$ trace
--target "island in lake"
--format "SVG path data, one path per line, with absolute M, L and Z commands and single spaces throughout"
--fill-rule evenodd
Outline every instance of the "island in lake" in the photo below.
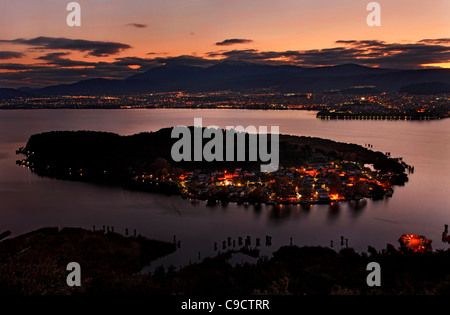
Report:
M 363 198 L 380 198 L 393 195 L 393 185 L 403 185 L 408 179 L 407 172 L 413 172 L 414 168 L 408 165 L 399 158 L 392 158 L 389 152 L 383 153 L 370 150 L 370 143 L 366 147 L 317 138 L 285 135 L 279 135 L 279 154 L 280 168 L 274 172 L 260 172 L 261 161 L 197 161 L 174 161 L 171 156 L 172 145 L 179 140 L 171 137 L 171 127 L 155 131 L 128 136 L 122 136 L 112 133 L 88 131 L 56 131 L 32 135 L 24 148 L 20 148 L 16 153 L 25 155 L 26 159 L 18 160 L 17 164 L 27 167 L 38 175 L 67 180 L 74 180 L 122 186 L 131 189 L 180 195 L 184 198 L 208 200 L 208 204 L 235 202 L 239 203 L 294 204 L 310 205 L 316 203 L 332 203 L 348 200 L 359 200 Z M 250 134 L 245 133 L 246 145 Z M 269 149 L 271 137 L 267 137 Z
M 140 272 L 142 268 L 158 258 L 168 255 L 176 251 L 176 244 L 148 239 L 141 236 L 124 236 L 107 229 L 103 229 L 91 231 L 79 228 L 65 228 L 49 227 L 40 229 L 12 238 L 8 238 L 0 242 L 0 295 L 60 295 L 94 293 L 99 294 L 109 293 L 109 286 L 115 286 L 119 283 L 124 284 L 132 279 L 134 274 Z M 77 262 L 82 268 L 82 286 L 69 287 L 66 283 L 66 278 L 70 272 L 65 269 L 70 262 Z

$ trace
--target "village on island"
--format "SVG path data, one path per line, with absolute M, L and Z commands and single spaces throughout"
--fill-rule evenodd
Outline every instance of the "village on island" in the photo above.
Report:
M 263 172 L 255 170 L 247 170 L 243 168 L 236 168 L 232 170 L 216 170 L 208 171 L 202 170 L 184 171 L 179 168 L 169 173 L 162 160 L 161 167 L 156 172 L 137 175 L 132 179 L 143 186 L 176 185 L 183 198 L 189 198 L 193 200 L 207 200 L 209 205 L 220 203 L 235 202 L 239 204 L 259 204 L 264 203 L 270 205 L 297 204 L 306 205 L 321 203 L 329 204 L 349 200 L 359 200 L 365 198 L 379 199 L 392 196 L 393 192 L 392 186 L 396 183 L 398 174 L 390 172 L 384 173 L 374 169 L 373 165 L 344 160 L 329 161 L 322 153 L 313 153 L 311 162 L 306 165 L 302 165 L 282 168 L 274 172 Z M 408 167 L 409 172 L 413 171 L 413 167 Z

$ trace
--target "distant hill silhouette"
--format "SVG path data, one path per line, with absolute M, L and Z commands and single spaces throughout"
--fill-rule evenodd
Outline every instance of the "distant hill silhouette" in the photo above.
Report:
M 172 91 L 200 92 L 229 90 L 233 91 L 246 91 L 254 89 L 269 88 L 275 91 L 284 92 L 323 92 L 352 89 L 356 86 L 371 86 L 380 91 L 397 91 L 403 87 L 432 82 L 439 82 L 445 84 L 450 84 L 450 69 L 399 70 L 367 67 L 355 64 L 348 64 L 333 66 L 309 68 L 297 66 L 279 66 L 259 64 L 240 61 L 224 61 L 206 68 L 202 67 L 185 65 L 166 65 L 154 68 L 122 80 L 100 79 L 92 79 L 70 84 L 51 86 L 39 89 L 31 90 L 34 94 L 43 95 L 120 95 Z
M 33 94 L 16 89 L 8 88 L 0 88 L 0 99 L 6 99 L 20 97 L 28 97 L 33 96 Z
M 411 94 L 433 94 L 446 93 L 450 93 L 450 84 L 443 82 L 425 82 L 427 83 L 413 84 L 402 87 L 399 91 Z

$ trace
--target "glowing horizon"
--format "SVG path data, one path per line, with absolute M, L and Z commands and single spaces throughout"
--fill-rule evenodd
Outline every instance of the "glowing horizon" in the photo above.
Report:
M 197 65 L 207 66 L 218 60 L 241 60 L 274 64 L 280 63 L 312 67 L 352 63 L 375 67 L 384 67 L 404 69 L 417 69 L 431 67 L 450 68 L 450 41 L 449 30 L 450 2 L 441 0 L 426 2 L 416 0 L 408 1 L 379 1 L 381 8 L 381 26 L 369 27 L 366 22 L 368 1 L 353 0 L 337 2 L 328 0 L 308 1 L 281 0 L 276 2 L 265 0 L 229 1 L 225 3 L 218 0 L 172 1 L 154 0 L 150 1 L 90 0 L 81 0 L 81 27 L 69 27 L 66 23 L 68 1 L 49 0 L 43 3 L 30 0 L 3 0 L 0 6 L 0 73 L 5 74 L 0 80 L 0 86 L 20 86 L 20 81 L 39 77 L 46 82 L 75 81 L 87 77 L 112 77 L 121 78 L 147 70 L 152 67 L 176 61 Z

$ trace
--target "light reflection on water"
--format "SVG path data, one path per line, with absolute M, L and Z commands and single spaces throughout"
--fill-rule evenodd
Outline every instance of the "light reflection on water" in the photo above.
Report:
M 440 239 L 444 224 L 450 222 L 448 211 L 450 184 L 448 176 L 450 169 L 450 120 L 428 121 L 330 121 L 316 120 L 314 112 L 293 111 L 205 110 L 56 110 L 0 111 L 0 231 L 11 230 L 14 236 L 40 227 L 53 226 L 78 226 L 91 229 L 94 224 L 99 230 L 103 225 L 114 226 L 117 232 L 125 233 L 125 228 L 151 238 L 172 241 L 175 235 L 182 245 L 177 252 L 154 263 L 181 265 L 198 260 L 198 252 L 201 258 L 215 254 L 214 241 L 222 252 L 222 240 L 251 236 L 252 240 L 261 238 L 261 255 L 269 255 L 280 246 L 289 244 L 291 236 L 294 244 L 330 246 L 332 239 L 335 249 L 340 249 L 340 237 L 344 236 L 357 251 L 366 251 L 368 245 L 383 249 L 388 242 L 398 247 L 397 239 L 404 233 L 422 234 L 433 240 L 433 248 L 446 248 Z M 279 125 L 281 133 L 319 137 L 362 145 L 370 143 L 375 151 L 390 152 L 395 157 L 402 157 L 407 164 L 415 166 L 415 172 L 403 188 L 396 186 L 393 198 L 378 201 L 364 200 L 357 203 L 340 203 L 332 207 L 328 205 L 315 205 L 308 209 L 296 205 L 279 207 L 264 205 L 258 207 L 232 204 L 208 207 L 205 202 L 191 202 L 182 198 L 128 191 L 122 189 L 38 177 L 24 168 L 15 165 L 15 150 L 26 143 L 29 136 L 35 133 L 53 130 L 91 130 L 108 131 L 126 135 L 178 125 L 192 125 L 194 117 L 202 117 L 204 125 L 231 126 L 262 126 Z M 272 237 L 272 246 L 264 246 L 266 234 Z

